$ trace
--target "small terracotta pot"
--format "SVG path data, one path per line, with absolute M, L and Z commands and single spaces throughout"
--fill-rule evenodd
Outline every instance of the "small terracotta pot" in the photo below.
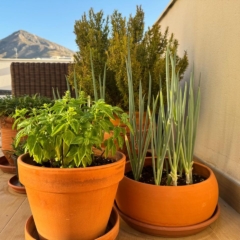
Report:
M 9 152 L 13 151 L 12 144 L 15 137 L 17 133 L 17 130 L 12 128 L 14 121 L 14 119 L 9 117 L 3 117 L 5 118 L 1 118 L 0 123 L 1 121 L 1 129 L 2 147 L 2 151 L 4 155 L 8 161 L 11 166 L 14 166 L 14 162 L 12 158 L 11 157 L 11 153 Z
M 216 208 L 218 201 L 218 185 L 214 174 L 210 168 L 198 163 L 194 163 L 193 168 L 193 172 L 198 173 L 198 174 L 207 178 L 205 181 L 196 184 L 183 186 L 159 186 L 142 183 L 128 178 L 124 176 L 123 180 L 120 182 L 116 197 L 116 204 L 121 212 L 132 219 L 155 226 L 177 227 L 194 225 L 205 221 L 212 216 Z M 125 172 L 131 171 L 131 167 L 129 161 L 126 164 Z M 145 165 L 151 165 L 151 159 L 146 159 Z
M 57 240 L 69 239 L 73 240 L 78 239 L 84 240 L 97 238 L 103 235 L 106 229 L 112 208 L 119 182 L 123 178 L 125 163 L 125 155 L 119 152 L 114 156 L 118 162 L 96 167 L 62 169 L 33 166 L 33 161 L 28 154 L 21 155 L 18 159 L 19 177 L 22 184 L 24 184 L 32 213 L 40 239 L 59 239 Z M 98 150 L 97 155 L 102 154 Z
M 125 155 L 126 155 L 126 159 L 128 159 L 128 155 L 127 148 L 125 143 L 125 139 L 122 147 L 121 149 L 115 140 L 116 149 L 121 152 Z M 113 132 L 109 133 L 105 132 L 104 135 L 104 140 L 108 140 L 107 139 L 113 136 Z M 129 135 L 129 130 L 125 127 L 127 126 L 121 126 L 125 128 L 126 128 L 126 133 L 128 137 Z M 124 136 L 122 136 L 123 138 L 124 140 Z M 101 146 L 104 147 L 104 145 Z
M 125 140 L 122 148 L 120 148 L 117 144 L 116 142 L 116 147 L 118 151 L 120 151 L 126 155 L 126 159 L 128 160 L 129 159 L 128 154 L 127 148 L 125 142 Z M 121 127 L 126 129 L 126 134 L 130 142 L 130 129 L 125 125 L 120 125 Z M 112 122 L 114 126 L 119 126 L 120 122 L 120 119 L 116 117 L 113 121 L 112 119 L 111 122 Z M 113 134 L 114 133 L 106 133 L 105 131 L 104 135 L 104 139 L 106 139 L 110 138 Z M 139 112 L 135 112 L 136 120 L 137 126 L 139 122 Z M 143 121 L 143 125 L 145 122 L 147 114 L 145 112 L 144 114 Z M 128 112 L 127 113 L 128 115 Z
M 12 165 L 9 165 L 9 163 L 6 158 L 7 157 L 4 156 L 0 157 L 0 169 L 5 173 L 15 174 L 16 172 L 16 167 Z

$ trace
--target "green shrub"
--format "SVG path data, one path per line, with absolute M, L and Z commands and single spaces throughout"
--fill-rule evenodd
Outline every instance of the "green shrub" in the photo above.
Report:
M 73 81 L 73 73 L 75 68 L 79 86 L 85 91 L 93 95 L 93 89 L 90 56 L 90 51 L 92 52 L 92 56 L 95 74 L 95 77 L 102 76 L 105 63 L 107 63 L 106 80 L 106 101 L 112 104 L 117 105 L 126 110 L 128 109 L 128 85 L 126 67 L 126 58 L 129 45 L 131 53 L 132 71 L 134 81 L 133 84 L 134 92 L 138 93 L 139 83 L 141 79 L 143 89 L 143 93 L 147 95 L 148 87 L 149 73 L 151 74 L 153 87 L 152 94 L 156 96 L 159 89 L 159 78 L 161 77 L 163 84 L 166 76 L 165 53 L 166 46 L 168 46 L 173 53 L 177 53 L 178 43 L 173 34 L 169 34 L 168 28 L 162 33 L 160 25 L 155 24 L 144 33 L 144 13 L 141 6 L 137 6 L 135 16 L 130 16 L 127 21 L 116 9 L 112 15 L 105 18 L 103 11 L 95 12 L 90 8 L 88 15 L 84 13 L 80 20 L 75 22 L 74 31 L 76 35 L 76 43 L 80 49 L 75 55 L 75 64 L 70 68 L 69 75 L 69 80 L 72 85 Z M 181 79 L 188 64 L 187 53 L 181 58 L 176 54 L 176 62 L 177 70 Z M 163 93 L 165 96 L 165 86 L 163 86 Z

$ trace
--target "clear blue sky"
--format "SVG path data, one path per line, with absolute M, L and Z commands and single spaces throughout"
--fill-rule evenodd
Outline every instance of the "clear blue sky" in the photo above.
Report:
M 134 15 L 136 11 L 136 5 L 141 5 L 145 14 L 145 22 L 146 28 L 154 23 L 170 2 L 170 0 L 40 0 L 0 0 L 0 39 L 4 38 L 16 31 L 20 30 L 24 30 L 31 33 L 68 48 L 74 51 L 78 50 L 75 40 L 74 27 L 75 21 L 80 19 L 84 12 L 87 12 L 92 7 L 95 12 L 102 10 L 105 15 L 111 15 L 114 10 L 118 10 L 124 16 L 129 17 L 130 14 Z

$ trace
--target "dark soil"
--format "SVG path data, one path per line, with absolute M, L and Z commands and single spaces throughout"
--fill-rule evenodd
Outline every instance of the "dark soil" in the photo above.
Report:
M 115 159 L 107 158 L 106 158 L 102 156 L 94 156 L 92 163 L 89 167 L 95 166 L 99 166 L 108 164 L 116 162 L 116 161 Z
M 99 166 L 108 164 L 116 162 L 116 160 L 115 159 L 107 158 L 103 157 L 105 156 L 93 156 L 92 163 L 91 165 L 87 166 L 88 167 Z M 59 163 L 54 161 L 52 162 L 44 162 L 43 165 L 38 164 L 34 162 L 34 165 L 37 166 L 42 166 L 50 168 L 58 168 L 61 166 L 57 165 Z
M 152 166 L 147 166 L 143 168 L 142 175 L 139 181 L 144 183 L 151 184 L 155 185 L 154 181 L 153 170 Z M 193 184 L 199 183 L 205 180 L 207 179 L 197 174 L 193 173 Z M 162 177 L 160 185 L 165 186 L 167 186 L 167 179 L 168 175 L 166 171 L 167 170 L 163 170 Z M 181 177 L 179 175 L 177 185 L 180 186 L 186 185 L 186 183 L 185 174 L 183 173 Z M 125 177 L 126 176 L 131 179 L 134 179 L 132 171 L 125 173 Z

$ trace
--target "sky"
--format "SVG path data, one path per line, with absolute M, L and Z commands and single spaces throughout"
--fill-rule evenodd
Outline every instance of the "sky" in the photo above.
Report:
M 19 30 L 23 30 L 68 48 L 74 51 L 79 51 L 75 41 L 74 27 L 75 21 L 80 20 L 84 12 L 88 13 L 89 9 L 93 8 L 95 12 L 102 10 L 106 16 L 112 14 L 114 10 L 118 10 L 122 15 L 128 18 L 130 14 L 135 15 L 137 5 L 141 5 L 145 15 L 145 28 L 152 26 L 169 4 L 170 0 L 100 0 L 40 0 L 42 1 L 34 0 L 0 0 L 0 8 L 1 12 L 0 17 L 0 40 Z

